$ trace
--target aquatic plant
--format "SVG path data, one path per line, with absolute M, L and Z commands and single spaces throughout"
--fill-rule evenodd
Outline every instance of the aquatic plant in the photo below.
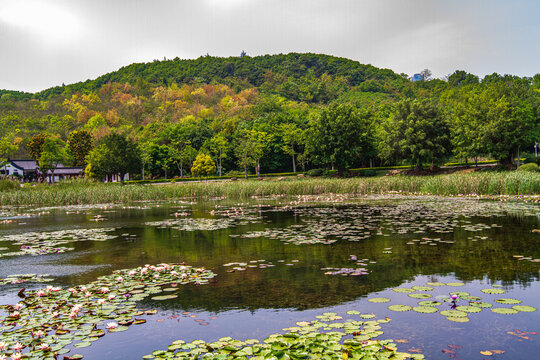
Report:
M 146 314 L 152 314 L 156 311 L 143 311 L 136 308 L 136 301 L 140 301 L 148 296 L 161 293 L 163 286 L 173 283 L 178 284 L 205 284 L 216 274 L 202 268 L 195 268 L 180 264 L 159 264 L 158 266 L 148 265 L 132 269 L 119 270 L 110 275 L 101 277 L 89 284 L 66 289 L 49 285 L 45 288 L 31 291 L 19 291 L 21 301 L 15 305 L 1 305 L 0 307 L 7 314 L 0 316 L 0 329 L 4 351 L 0 351 L 0 355 L 9 356 L 20 353 L 24 348 L 30 351 L 23 356 L 33 359 L 53 358 L 58 355 L 67 353 L 71 344 L 76 348 L 90 346 L 92 342 L 105 335 L 105 330 L 112 332 L 126 331 L 130 325 L 142 324 L 146 321 L 136 317 Z
M 382 335 L 381 325 L 391 320 L 387 319 L 362 321 L 356 320 L 347 320 L 343 322 L 335 322 L 343 318 L 335 313 L 325 313 L 316 317 L 318 320 L 297 322 L 295 326 L 284 329 L 285 333 L 272 334 L 261 342 L 257 339 L 237 340 L 230 337 L 224 337 L 214 342 L 209 343 L 201 340 L 186 342 L 182 340 L 176 340 L 165 350 L 156 350 L 151 354 L 143 356 L 143 359 L 194 359 L 198 358 L 207 359 L 299 359 L 313 358 L 328 359 L 423 359 L 425 355 L 398 352 L 396 343 L 391 340 L 375 340 L 374 338 Z M 348 315 L 358 315 L 365 319 L 365 315 L 372 319 L 371 314 L 362 314 L 357 311 L 349 311 Z
M 397 176 L 372 178 L 332 179 L 305 178 L 283 181 L 259 181 L 253 180 L 229 182 L 189 183 L 168 184 L 147 186 L 141 185 L 120 186 L 119 184 L 107 184 L 84 181 L 80 182 L 68 182 L 57 185 L 43 185 L 0 192 L 0 205 L 30 205 L 41 204 L 46 205 L 112 203 L 122 203 L 139 200 L 159 200 L 185 198 L 201 198 L 224 197 L 231 199 L 248 199 L 254 197 L 280 195 L 292 196 L 297 195 L 348 194 L 359 195 L 389 193 L 447 195 L 511 195 L 540 194 L 540 173 L 520 172 L 491 172 L 485 173 L 455 174 L 419 177 Z

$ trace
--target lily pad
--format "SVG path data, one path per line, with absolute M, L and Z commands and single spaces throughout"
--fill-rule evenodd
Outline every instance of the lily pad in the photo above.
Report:
M 374 298 L 368 299 L 369 302 L 376 303 L 385 303 L 390 301 L 390 299 L 388 298 L 380 297 L 376 297 Z
M 495 313 L 502 314 L 517 314 L 519 311 L 512 308 L 492 308 L 491 311 Z
M 473 306 L 459 306 L 456 308 L 458 311 L 462 311 L 468 313 L 477 313 L 482 311 L 483 310 L 479 307 Z
M 522 303 L 522 301 L 517 299 L 506 298 L 502 298 L 500 299 L 496 299 L 495 302 L 503 304 L 518 304 Z
M 419 299 L 427 299 L 432 297 L 432 295 L 428 294 L 418 294 L 414 293 L 416 294 L 409 294 L 408 296 L 412 298 Z
M 512 307 L 514 309 L 521 312 L 532 312 L 537 311 L 537 308 L 531 306 L 521 305 L 517 305 Z
M 392 290 L 399 293 L 410 293 L 414 292 L 414 290 L 410 288 L 395 288 L 393 289 Z
M 471 306 L 482 308 L 489 308 L 493 306 L 492 304 L 487 302 L 481 301 L 470 301 L 469 304 Z
M 389 308 L 388 309 L 392 311 L 401 312 L 408 311 L 412 309 L 412 307 L 408 305 L 391 305 L 387 307 Z
M 93 344 L 90 342 L 79 342 L 81 343 L 77 343 L 73 345 L 73 346 L 77 348 L 82 348 L 87 347 Z
M 455 310 L 444 310 L 439 313 L 442 315 L 448 317 L 466 317 L 467 315 L 467 313 L 463 311 Z
M 430 286 L 434 286 L 438 287 L 440 286 L 444 286 L 447 284 L 440 282 L 427 282 L 426 285 Z
M 506 290 L 494 288 L 489 288 L 491 289 L 484 289 L 480 290 L 484 293 L 491 294 L 504 294 Z
M 456 282 L 450 282 L 445 284 L 448 286 L 450 286 L 457 287 L 464 286 L 465 284 L 466 283 Z
M 468 317 L 446 317 L 447 320 L 455 322 L 463 323 L 468 322 L 470 321 Z
M 441 302 L 428 300 L 429 301 L 421 301 L 417 304 L 419 305 L 422 306 L 438 306 L 442 304 Z
M 429 291 L 433 290 L 433 287 L 425 286 L 413 286 L 412 289 L 416 291 Z
M 161 296 L 155 296 L 151 298 L 151 300 L 160 301 L 168 300 L 173 299 L 178 297 L 178 295 L 163 295 Z
M 430 306 L 416 306 L 418 307 L 414 307 L 413 310 L 420 313 L 434 313 L 438 311 L 438 308 Z

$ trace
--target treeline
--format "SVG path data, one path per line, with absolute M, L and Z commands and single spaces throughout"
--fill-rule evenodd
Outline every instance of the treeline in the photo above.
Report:
M 56 152 L 64 163 L 87 166 L 90 149 L 102 149 L 116 134 L 132 143 L 139 160 L 134 162 L 147 177 L 182 176 L 189 173 L 198 154 L 203 153 L 212 157 L 219 175 L 230 171 L 255 172 L 279 172 L 318 167 L 335 168 L 341 172 L 346 168 L 394 164 L 438 164 L 450 158 L 472 161 L 482 157 L 490 157 L 509 163 L 519 153 L 533 153 L 535 141 L 540 139 L 540 74 L 530 78 L 494 74 L 481 78 L 463 71 L 456 71 L 445 80 L 434 79 L 412 83 L 406 76 L 346 59 L 314 54 L 288 54 L 275 56 L 218 58 L 206 56 L 192 61 L 178 59 L 131 65 L 93 80 L 50 89 L 34 94 L 0 90 L 0 158 L 32 156 L 39 160 L 43 154 L 32 150 L 32 138 L 37 135 L 46 141 L 47 153 Z M 85 143 L 76 146 L 74 142 L 83 132 Z M 70 147 L 84 149 L 82 154 L 75 155 Z M 56 163 L 49 159 L 49 168 Z

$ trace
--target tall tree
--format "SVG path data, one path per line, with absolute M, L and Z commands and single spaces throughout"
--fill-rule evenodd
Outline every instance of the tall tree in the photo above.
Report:
M 65 161 L 67 157 L 67 152 L 66 154 L 64 143 L 59 137 L 53 136 L 48 136 L 45 140 L 42 146 L 42 151 L 39 160 L 39 166 L 42 176 L 46 176 L 50 172 L 50 181 L 52 184 L 54 177 L 54 172 L 59 164 Z
M 419 169 L 423 168 L 423 163 L 440 164 L 450 154 L 450 143 L 449 128 L 443 115 L 438 106 L 427 100 L 404 100 L 396 104 L 393 114 L 381 125 L 380 148 L 382 158 L 409 160 Z
M 88 159 L 88 163 L 90 172 L 93 176 L 100 178 L 107 176 L 119 175 L 121 183 L 124 184 L 124 178 L 127 173 L 136 173 L 140 170 L 142 161 L 139 148 L 132 142 L 123 135 L 117 134 L 112 134 L 103 138 L 100 145 L 90 152 Z
M 31 158 L 37 162 L 39 167 L 39 160 L 41 156 L 43 145 L 45 141 L 48 136 L 44 133 L 40 133 L 33 136 L 27 145 Z
M 219 176 L 222 176 L 222 160 L 227 157 L 227 150 L 229 147 L 229 143 L 227 139 L 223 133 L 218 133 L 208 141 L 207 147 L 208 147 L 210 152 L 215 156 L 217 164 L 218 172 Z
M 286 123 L 281 125 L 280 129 L 284 144 L 283 149 L 284 152 L 292 157 L 292 162 L 293 172 L 296 173 L 296 157 L 299 153 L 299 148 L 304 142 L 304 131 L 298 127 L 295 123 Z
M 372 152 L 374 132 L 372 122 L 372 116 L 371 112 L 358 110 L 351 105 L 347 104 L 339 105 L 335 104 L 323 109 L 318 117 L 311 125 L 307 142 L 308 152 L 312 161 L 318 164 L 325 165 L 331 164 L 337 168 L 339 174 L 342 176 L 345 169 L 360 161 Z
M 74 162 L 74 166 L 86 167 L 86 161 L 85 159 L 93 147 L 93 140 L 92 136 L 90 132 L 86 130 L 80 130 L 71 132 L 68 138 L 67 143 L 67 150 L 69 154 L 73 157 Z
M 270 135 L 262 131 L 244 129 L 239 131 L 236 137 L 237 139 L 235 149 L 235 153 L 238 159 L 238 164 L 244 168 L 245 178 L 248 179 L 248 166 L 255 166 L 257 176 L 260 176 L 260 160 L 264 154 L 265 148 L 271 139 Z

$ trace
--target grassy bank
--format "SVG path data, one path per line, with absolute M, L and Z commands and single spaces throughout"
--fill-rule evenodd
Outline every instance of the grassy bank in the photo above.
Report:
M 187 198 L 225 197 L 231 199 L 246 199 L 253 196 L 288 195 L 316 195 L 332 193 L 341 194 L 377 194 L 393 192 L 440 195 L 494 195 L 513 195 L 540 194 L 540 174 L 513 172 L 488 172 L 484 173 L 457 173 L 448 175 L 426 176 L 400 176 L 375 178 L 327 179 L 316 178 L 294 179 L 286 179 L 279 181 L 272 179 L 261 181 L 256 180 L 156 185 L 127 185 L 94 183 L 85 181 L 68 182 L 55 185 L 42 185 L 0 192 L 0 205 L 57 205 L 126 202 L 141 200 L 161 200 Z

